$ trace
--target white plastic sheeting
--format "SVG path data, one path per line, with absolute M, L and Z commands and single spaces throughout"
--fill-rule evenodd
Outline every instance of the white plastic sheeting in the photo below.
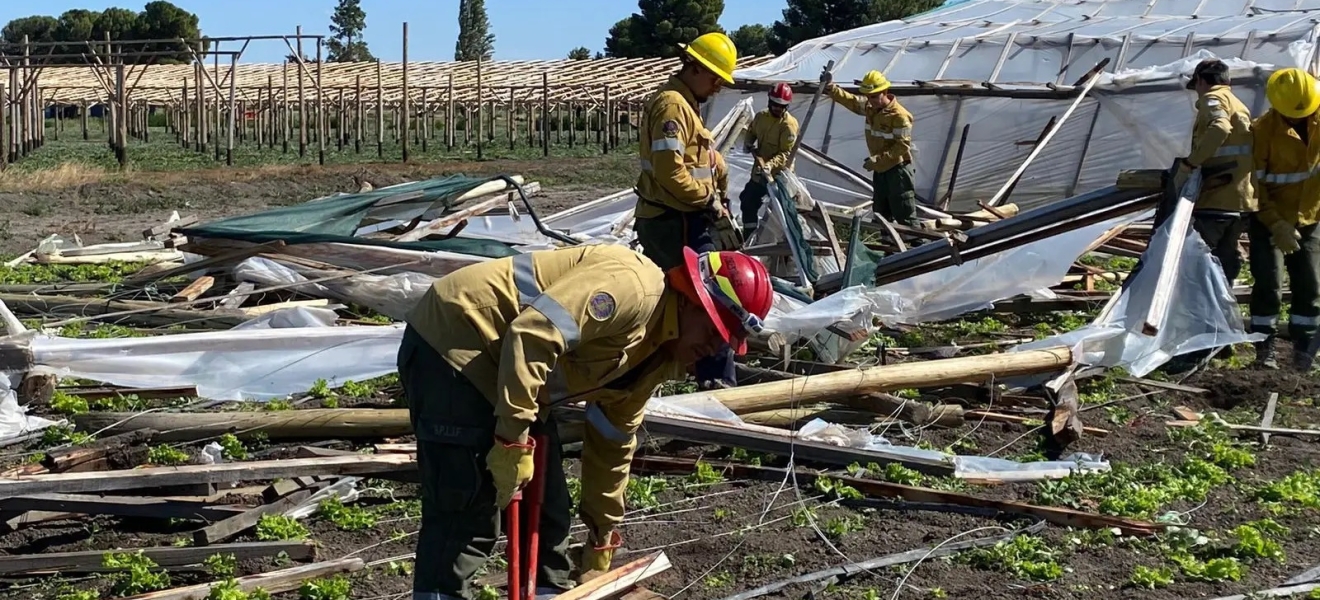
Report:
M 943 196 L 949 185 L 963 127 L 971 125 L 950 208 L 975 211 L 975 200 L 990 198 L 1026 156 L 1051 116 L 1061 116 L 1073 99 L 1066 97 L 1023 99 L 932 94 L 930 86 L 973 87 L 990 94 L 981 83 L 992 82 L 1002 94 L 1025 90 L 1047 93 L 1046 85 L 1069 87 L 1103 59 L 1110 59 L 1107 72 L 1017 184 L 1011 200 L 1023 209 L 1109 184 L 1118 170 L 1166 167 L 1188 150 L 1196 95 L 1181 86 L 1201 58 L 1219 57 L 1231 63 L 1235 92 L 1258 116 L 1265 108 L 1262 77 L 1278 67 L 1297 66 L 1313 70 L 1317 60 L 1315 10 L 1320 9 L 1319 0 L 968 0 L 901 21 L 880 23 L 803 42 L 776 59 L 734 73 L 739 80 L 762 86 L 775 82 L 816 82 L 827 61 L 834 60 L 834 81 L 847 85 L 872 69 L 885 71 L 905 107 L 914 114 L 915 164 L 918 194 L 928 203 Z M 802 141 L 857 169 L 866 155 L 861 118 L 823 98 Z M 734 103 L 752 98 L 758 109 L 765 106 L 765 94 L 728 88 L 711 101 L 707 114 L 719 114 Z M 798 93 L 790 109 L 803 120 L 811 97 Z
M 942 461 L 954 465 L 954 477 L 972 477 L 994 475 L 1017 480 L 1031 480 L 1063 477 L 1072 472 L 1091 472 L 1109 470 L 1109 463 L 1093 456 L 1077 453 L 1058 461 L 1021 462 L 990 457 L 954 455 L 938 451 L 894 444 L 883 436 L 874 434 L 865 429 L 848 427 L 814 418 L 793 433 L 748 424 L 709 394 L 699 392 L 674 396 L 651 398 L 646 409 L 648 414 L 717 421 L 744 428 L 767 429 L 798 440 L 818 442 L 843 447 L 879 451 L 917 459 Z
M 295 290 L 310 295 L 336 299 L 361 305 L 397 320 L 402 320 L 437 278 L 431 275 L 414 272 L 403 272 L 389 275 L 359 274 L 333 280 L 294 286 Z M 286 285 L 318 278 L 319 274 L 308 277 L 302 274 L 299 270 L 311 271 L 315 270 L 291 266 L 261 257 L 253 257 L 244 260 L 233 268 L 236 280 L 261 284 L 265 286 Z
M 1143 335 L 1142 330 L 1154 296 L 1160 272 L 1159 264 L 1144 265 L 1093 324 L 1064 334 L 1018 346 L 1011 351 L 1020 351 L 1064 345 L 1071 347 L 1078 363 L 1097 366 L 1123 367 L 1136 376 L 1144 376 L 1177 355 L 1235 344 L 1264 340 L 1264 334 L 1246 334 L 1238 306 L 1220 266 L 1198 234 L 1189 226 L 1174 283 L 1160 329 L 1155 336 Z M 1152 236 L 1146 256 L 1161 256 L 1170 243 L 1169 234 L 1172 218 Z
M 56 422 L 36 416 L 26 414 L 26 407 L 18 405 L 17 396 L 10 379 L 16 375 L 12 373 L 0 373 L 0 440 L 21 436 L 51 426 Z
M 276 326 L 278 311 L 262 317 L 268 326 L 215 332 L 191 333 L 139 338 L 103 339 L 80 339 L 38 335 L 31 343 L 36 364 L 48 367 L 61 377 L 77 377 L 129 387 L 178 387 L 196 385 L 200 396 L 218 400 L 263 400 L 306 391 L 319 379 L 337 382 L 368 379 L 396 372 L 397 351 L 402 338 L 403 326 L 316 326 L 315 313 L 303 311 L 288 325 L 302 325 L 295 334 Z
M 953 266 L 929 272 L 876 288 L 854 286 L 793 311 L 785 313 L 774 306 L 766 322 L 767 328 L 785 335 L 789 341 L 815 336 L 831 324 L 840 320 L 850 320 L 858 326 L 868 326 L 874 318 L 890 324 L 914 324 L 949 319 L 965 313 L 988 308 L 996 301 L 1022 294 L 1049 294 L 1048 288 L 1062 280 L 1073 263 L 1103 234 L 1112 228 L 1139 220 L 1143 215 L 1136 214 L 1117 218 Z M 863 342 L 856 342 L 850 347 L 843 347 L 839 351 L 843 356 Z

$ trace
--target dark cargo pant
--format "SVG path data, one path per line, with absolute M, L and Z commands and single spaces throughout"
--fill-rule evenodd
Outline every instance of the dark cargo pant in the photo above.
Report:
M 685 245 L 699 253 L 712 251 L 716 249 L 710 230 L 711 225 L 705 213 L 701 211 L 686 212 L 667 209 L 664 214 L 653 218 L 637 218 L 633 227 L 642 246 L 642 253 L 666 271 L 684 264 L 682 249 Z M 736 386 L 735 363 L 732 349 L 725 344 L 714 356 L 701 359 L 696 364 L 698 382 L 722 381 L 729 386 Z
M 1297 349 L 1303 350 L 1320 322 L 1320 226 L 1314 224 L 1298 228 L 1301 249 L 1285 257 L 1274 245 L 1269 227 L 1253 216 L 1250 220 L 1249 228 L 1251 272 L 1255 280 L 1252 290 L 1250 306 L 1251 318 L 1251 331 L 1273 335 L 1277 330 L 1277 321 L 1282 305 L 1283 279 L 1286 271 L 1292 295 L 1289 314 L 1288 335 Z
M 918 225 L 916 217 L 916 196 L 913 170 L 910 163 L 894 167 L 884 172 L 873 172 L 872 180 L 873 186 L 873 211 L 891 221 L 914 227 Z
M 1230 288 L 1241 270 L 1242 261 L 1239 249 L 1239 242 L 1242 234 L 1246 228 L 1248 218 L 1235 213 L 1194 212 L 1191 225 L 1210 249 L 1211 253 L 1219 262 Z
M 495 490 L 484 459 L 493 443 L 495 418 L 492 404 L 461 374 L 454 369 L 411 326 L 405 330 L 398 357 L 399 374 L 409 406 L 410 420 L 417 437 L 418 461 L 422 493 L 422 523 L 417 545 L 413 600 L 447 600 L 451 598 L 475 598 L 470 582 L 492 552 L 501 529 L 501 511 L 496 508 Z M 571 500 L 563 471 L 557 427 L 552 420 L 543 424 L 548 440 L 544 503 L 541 512 L 537 583 L 539 594 L 551 587 L 557 592 L 573 588 L 568 547 L 570 542 Z M 528 523 L 526 514 L 520 522 Z
M 768 190 L 765 179 L 757 177 L 751 177 L 739 196 L 741 220 L 745 238 L 749 238 L 757 227 L 759 219 L 758 215 Z

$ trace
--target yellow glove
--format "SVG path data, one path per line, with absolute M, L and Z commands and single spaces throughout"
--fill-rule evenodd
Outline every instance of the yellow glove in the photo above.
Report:
M 876 162 L 873 156 L 868 156 L 863 163 L 863 168 L 867 170 L 875 170 Z
M 1300 234 L 1293 225 L 1285 221 L 1280 220 L 1272 224 L 1269 228 L 1272 234 L 1272 239 L 1273 243 L 1283 254 L 1287 255 L 1300 250 L 1300 246 L 1299 242 L 1301 238 Z
M 609 535 L 610 542 L 601 546 L 588 546 L 584 550 L 579 571 L 584 574 L 596 571 L 609 571 L 614 552 L 621 544 L 621 536 L 613 530 Z
M 535 441 L 529 438 L 526 444 L 506 442 L 496 436 L 495 442 L 487 456 L 487 467 L 491 474 L 497 497 L 497 507 L 502 510 L 509 505 L 514 495 L 532 479 L 534 472 L 534 457 Z

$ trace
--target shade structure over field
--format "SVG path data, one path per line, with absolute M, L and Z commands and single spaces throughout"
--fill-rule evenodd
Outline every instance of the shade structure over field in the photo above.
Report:
M 765 107 L 765 90 L 776 82 L 789 82 L 798 88 L 791 110 L 802 120 L 812 99 L 809 92 L 830 60 L 834 62 L 834 80 L 848 90 L 870 69 L 885 71 L 902 103 L 913 114 L 917 190 L 924 202 L 933 203 L 948 193 L 964 128 L 968 136 L 948 208 L 974 211 L 977 200 L 991 199 L 1031 151 L 1051 117 L 1062 117 L 1081 91 L 1080 80 L 1102 60 L 1109 60 L 1098 82 L 1023 175 L 1009 200 L 1025 208 L 1112 184 L 1120 169 L 1163 168 L 1188 151 L 1196 97 L 1183 87 L 1198 61 L 1218 57 L 1229 63 L 1236 93 L 1257 117 L 1267 109 L 1262 83 L 1274 69 L 1293 66 L 1317 70 L 1316 39 L 1320 0 L 964 0 L 909 19 L 876 24 L 803 42 L 776 59 L 734 72 L 737 85 L 719 94 L 705 109 L 720 116 L 735 102 L 752 94 L 757 108 Z M 861 118 L 823 97 L 803 141 L 858 171 L 866 155 Z

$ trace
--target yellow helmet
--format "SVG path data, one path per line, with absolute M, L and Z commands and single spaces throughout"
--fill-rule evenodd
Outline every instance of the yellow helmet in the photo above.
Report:
M 732 84 L 733 80 L 732 74 L 735 69 L 737 58 L 737 53 L 735 45 L 729 37 L 723 33 L 717 32 L 711 32 L 698 37 L 689 44 L 684 45 L 680 44 L 684 49 L 685 53 L 719 76 L 727 83 Z
M 1287 68 L 1277 71 L 1269 77 L 1266 87 L 1266 95 L 1271 106 L 1284 117 L 1297 119 L 1309 116 L 1320 109 L 1320 94 L 1315 77 L 1298 68 Z
M 881 72 L 873 69 L 864 75 L 859 90 L 862 95 L 868 95 L 883 92 L 889 89 L 891 84 Z

